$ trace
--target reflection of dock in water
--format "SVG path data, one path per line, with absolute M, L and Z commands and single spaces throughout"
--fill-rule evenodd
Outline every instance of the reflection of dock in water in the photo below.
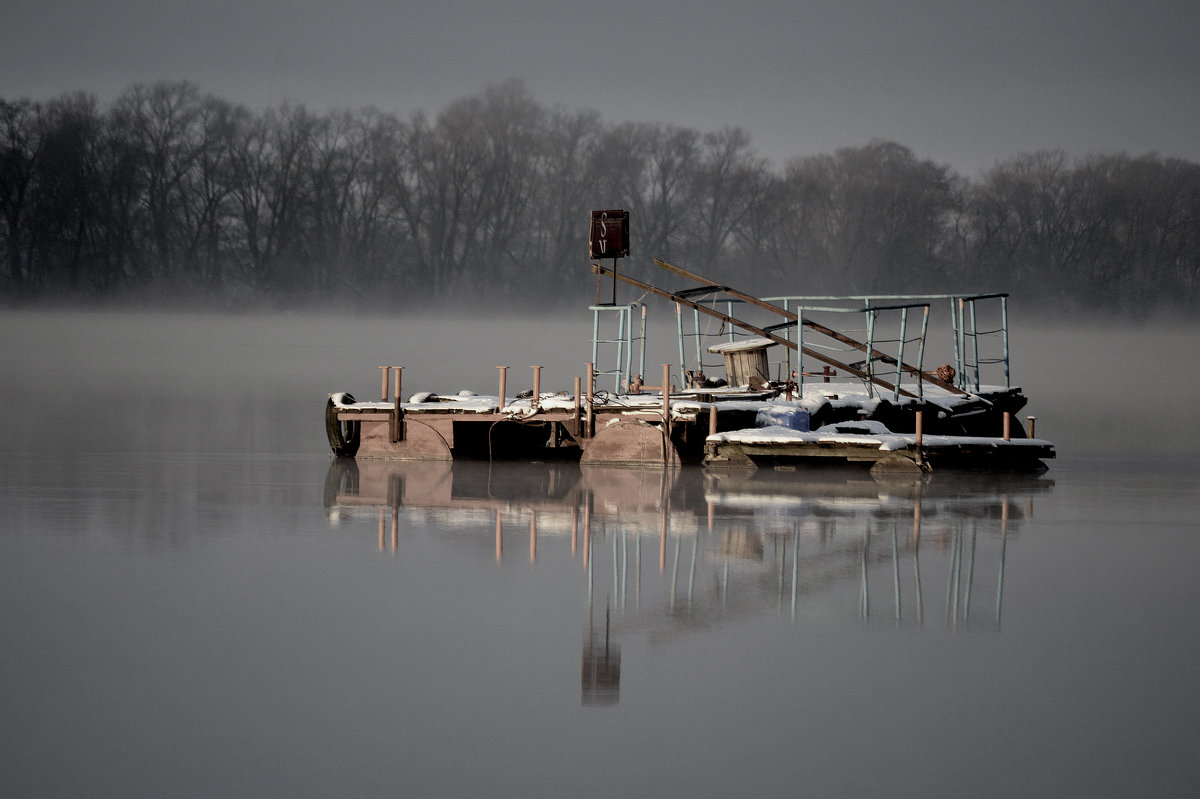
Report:
M 658 470 L 551 464 L 376 461 L 333 461 L 326 481 L 325 502 L 331 523 L 354 530 L 375 524 L 379 551 L 400 554 L 405 533 L 418 525 L 468 541 L 492 540 L 498 564 L 518 551 L 536 563 L 540 554 L 569 547 L 570 562 L 579 564 L 588 617 L 581 654 L 581 702 L 591 706 L 617 704 L 620 694 L 621 638 L 639 634 L 656 643 L 768 613 L 799 622 L 869 623 L 882 619 L 892 626 L 957 628 L 983 619 L 985 629 L 1000 629 L 1006 547 L 1032 509 L 1033 496 L 1052 488 L 1053 482 L 1031 476 L 938 474 L 895 482 L 879 482 L 854 469 L 840 476 L 826 467 L 810 472 Z
M 883 483 L 856 471 L 706 472 L 696 469 L 657 470 L 553 464 L 367 461 L 340 459 L 330 465 L 325 501 L 331 519 L 375 521 L 379 549 L 397 551 L 404 527 L 419 520 L 442 530 L 491 537 L 497 561 L 520 551 L 536 562 L 540 546 L 567 545 L 586 573 L 587 596 L 612 605 L 615 629 L 645 628 L 664 635 L 771 608 L 785 611 L 792 619 L 852 618 L 921 625 L 940 617 L 955 626 L 975 618 L 1000 624 L 1005 548 L 1031 510 L 1034 495 L 1051 489 L 1053 482 L 1036 476 L 943 474 Z

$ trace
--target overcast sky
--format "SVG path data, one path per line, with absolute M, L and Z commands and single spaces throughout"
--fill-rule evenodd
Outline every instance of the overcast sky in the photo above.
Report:
M 730 126 L 744 127 L 761 153 L 776 162 L 885 138 L 911 147 L 919 157 L 950 164 L 969 176 L 1021 152 L 1060 147 L 1073 156 L 1096 152 L 1158 153 L 1200 162 L 1200 4 L 1194 0 L 994 0 L 988 3 L 887 0 L 690 0 L 436 0 L 77 0 L 0 0 L 0 99 L 47 99 L 65 91 L 86 90 L 107 102 L 132 83 L 187 79 L 212 94 L 259 108 L 293 100 L 317 111 L 371 105 L 406 116 L 418 108 L 434 114 L 451 101 L 512 77 L 523 79 L 539 103 L 598 109 L 607 123 L 630 120 L 673 123 L 707 132 Z

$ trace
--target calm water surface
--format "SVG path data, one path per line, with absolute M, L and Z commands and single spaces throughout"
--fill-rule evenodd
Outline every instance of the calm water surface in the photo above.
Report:
M 559 465 L 343 463 L 330 459 L 321 426 L 326 392 L 379 390 L 376 367 L 406 350 L 406 377 L 424 367 L 430 388 L 490 390 L 496 364 L 542 363 L 567 373 L 587 357 L 588 326 L 565 321 L 552 351 L 544 339 L 474 321 L 443 337 L 424 323 L 240 317 L 12 313 L 0 321 L 9 404 L 0 472 L 0 796 L 1065 796 L 1194 795 L 1200 780 L 1200 687 L 1195 655 L 1200 649 L 1200 456 L 1184 400 L 1162 399 L 1177 420 L 1145 421 L 1138 436 L 1116 428 L 1101 378 L 1073 373 L 1070 388 L 1045 376 L 1093 358 L 1095 335 L 1058 330 L 1053 348 L 1028 347 L 1040 435 L 1055 439 L 1061 455 L 1041 477 L 935 477 L 921 484 L 879 483 L 858 472 L 667 473 Z

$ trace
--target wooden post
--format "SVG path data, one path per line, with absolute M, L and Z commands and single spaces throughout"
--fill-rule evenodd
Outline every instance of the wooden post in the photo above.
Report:
M 591 438 L 594 434 L 594 415 L 593 402 L 594 380 L 594 363 L 588 362 L 586 365 L 586 411 L 587 416 L 585 436 Z
M 1003 438 L 1006 442 L 1011 440 L 1011 412 L 1005 411 L 1003 414 Z
M 394 443 L 404 439 L 404 431 L 401 404 L 402 390 L 402 366 L 393 366 L 394 372 L 394 388 L 393 427 L 391 439 Z
M 916 461 L 919 466 L 923 463 L 923 411 L 919 410 L 915 412 L 915 433 Z
M 506 381 L 507 366 L 498 366 L 499 374 L 499 403 L 497 409 L 497 413 L 502 413 L 505 403 Z
M 390 366 L 380 366 L 382 375 L 381 398 L 381 402 L 387 402 L 389 399 L 389 390 Z
M 581 418 L 580 407 L 581 409 L 581 378 L 577 376 L 574 379 L 573 419 L 574 421 L 574 429 L 572 433 L 577 436 L 581 434 L 581 430 L 580 426 Z
M 533 373 L 533 394 L 531 398 L 531 407 L 535 410 L 539 409 L 540 399 L 541 373 L 542 366 L 537 365 L 531 366 Z
M 709 405 L 708 434 L 710 436 L 715 435 L 717 431 L 717 409 L 715 404 Z
M 1028 437 L 1031 439 L 1036 438 L 1035 433 L 1035 424 L 1037 417 L 1035 416 L 1027 416 L 1028 428 Z
M 662 364 L 662 381 L 661 386 L 663 401 L 663 408 L 664 430 L 667 438 L 668 446 L 671 432 L 670 413 L 670 364 Z

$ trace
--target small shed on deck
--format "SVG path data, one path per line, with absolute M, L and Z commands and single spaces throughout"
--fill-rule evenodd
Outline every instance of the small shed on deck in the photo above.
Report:
M 753 375 L 765 382 L 770 381 L 766 349 L 777 343 L 765 337 L 752 337 L 710 346 L 708 352 L 723 355 L 727 382 L 732 386 L 743 386 L 749 384 Z

